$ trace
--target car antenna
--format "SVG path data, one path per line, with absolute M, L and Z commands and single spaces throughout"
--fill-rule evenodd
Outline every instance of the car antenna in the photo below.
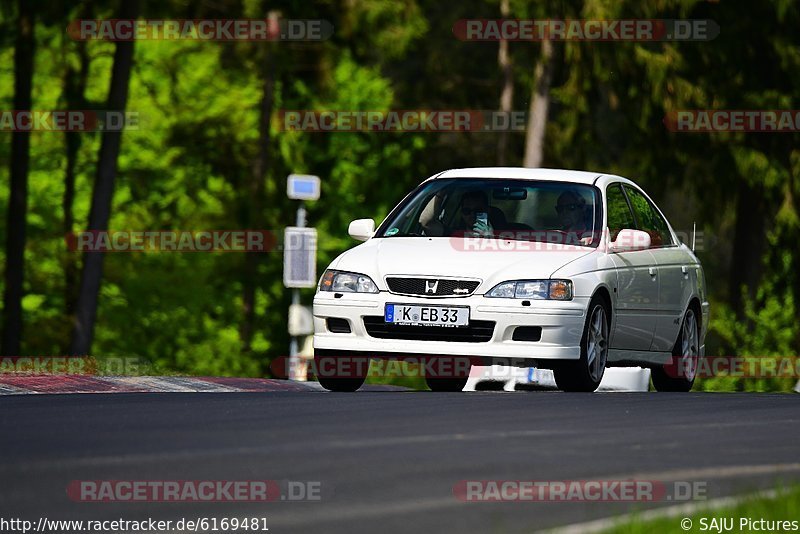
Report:
M 693 222 L 692 238 L 691 243 L 691 249 L 693 253 L 695 251 L 696 233 L 696 222 Z

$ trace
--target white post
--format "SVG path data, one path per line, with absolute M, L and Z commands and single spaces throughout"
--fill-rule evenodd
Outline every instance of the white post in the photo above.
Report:
M 289 314 L 292 322 L 292 309 L 296 311 L 301 310 L 299 289 L 304 287 L 311 288 L 316 286 L 315 274 L 316 266 L 314 259 L 316 252 L 316 229 L 300 230 L 306 227 L 306 211 L 303 201 L 318 200 L 320 196 L 321 184 L 320 178 L 314 175 L 292 174 L 287 177 L 287 197 L 291 199 L 300 201 L 296 214 L 295 236 L 299 231 L 300 243 L 305 243 L 307 238 L 311 239 L 310 250 L 301 252 L 309 253 L 305 261 L 310 261 L 311 265 L 305 280 L 295 280 L 292 275 L 292 259 L 289 248 L 284 250 L 284 286 L 292 289 L 292 302 Z M 305 361 L 301 366 L 300 350 L 300 340 L 309 333 L 307 326 L 302 328 L 290 328 L 289 367 L 289 378 L 295 380 L 306 380 L 306 370 Z M 285 246 L 289 246 L 288 227 L 285 234 L 287 237 Z M 304 254 L 300 254 L 294 261 L 301 261 Z
M 291 335 L 289 353 L 289 378 L 293 380 L 305 380 L 300 375 L 300 363 L 298 354 L 299 338 Z M 301 201 L 296 213 L 296 227 L 306 227 L 306 211 L 303 202 Z M 299 289 L 295 288 L 292 291 L 292 305 L 300 305 L 300 296 Z

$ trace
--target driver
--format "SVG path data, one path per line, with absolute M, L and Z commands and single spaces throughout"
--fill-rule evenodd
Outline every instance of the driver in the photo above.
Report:
M 442 193 L 437 193 L 428 203 L 420 215 L 419 222 L 427 236 L 439 236 L 450 235 L 454 237 L 464 236 L 469 237 L 491 237 L 495 234 L 493 227 L 489 220 L 488 195 L 482 190 L 472 190 L 464 193 L 460 200 L 452 227 L 446 227 L 441 221 L 439 216 L 442 212 L 442 206 L 444 199 Z
M 558 197 L 555 209 L 558 215 L 561 226 L 561 230 L 567 234 L 565 244 L 588 244 L 591 240 L 591 232 L 586 223 L 586 201 L 582 196 L 573 191 L 566 191 Z
M 489 209 L 488 202 L 488 195 L 483 191 L 475 190 L 466 192 L 462 196 L 459 208 L 458 223 L 454 230 L 457 232 L 469 232 L 478 237 L 488 237 L 493 235 L 493 228 L 489 221 L 488 216 Z

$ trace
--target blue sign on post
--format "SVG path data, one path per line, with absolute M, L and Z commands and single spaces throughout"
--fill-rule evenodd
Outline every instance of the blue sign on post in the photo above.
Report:
M 303 200 L 317 200 L 320 196 L 320 179 L 318 176 L 310 175 L 290 174 L 287 180 L 287 195 L 290 199 Z

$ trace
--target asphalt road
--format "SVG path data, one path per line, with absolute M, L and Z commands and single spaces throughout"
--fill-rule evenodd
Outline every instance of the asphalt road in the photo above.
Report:
M 453 487 L 463 480 L 548 480 L 627 479 L 665 481 L 701 481 L 709 499 L 776 486 L 776 480 L 800 481 L 800 396 L 756 394 L 568 394 L 557 392 L 485 392 L 448 394 L 404 391 L 364 391 L 353 394 L 332 394 L 323 392 L 31 395 L 0 397 L 0 518 L 101 519 L 264 517 L 270 532 L 528 532 L 615 515 L 626 511 L 674 504 L 665 500 L 649 503 L 545 502 L 466 503 L 454 498 Z M 320 502 L 218 503 L 89 503 L 72 501 L 65 490 L 72 480 L 258 480 L 320 482 Z

